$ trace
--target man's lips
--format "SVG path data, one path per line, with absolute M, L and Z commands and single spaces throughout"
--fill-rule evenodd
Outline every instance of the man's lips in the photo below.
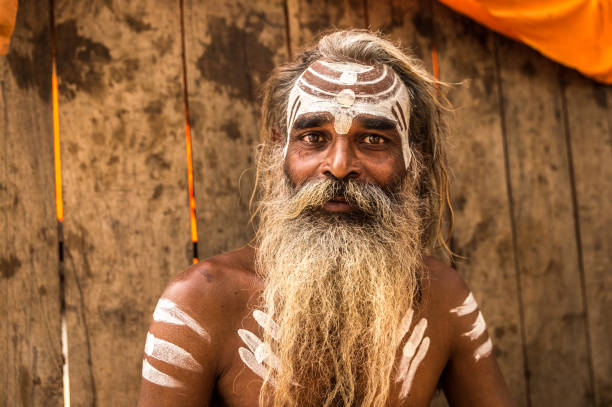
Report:
M 344 197 L 339 196 L 330 200 L 323 205 L 323 209 L 324 209 L 330 212 L 349 212 L 353 210 L 352 206 L 348 203 Z

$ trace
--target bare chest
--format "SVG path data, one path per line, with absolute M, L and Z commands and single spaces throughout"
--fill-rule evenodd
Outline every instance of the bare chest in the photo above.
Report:
M 425 313 L 416 316 L 410 312 L 404 318 L 400 328 L 401 338 L 397 347 L 395 365 L 392 373 L 389 406 L 427 406 L 432 398 L 442 372 L 448 360 L 449 349 L 444 326 L 437 326 L 435 319 Z M 212 406 L 250 407 L 257 406 L 264 375 L 268 368 L 275 368 L 274 356 L 267 353 L 262 343 L 263 331 L 262 325 L 266 326 L 265 314 L 255 312 L 255 316 L 246 316 L 241 325 L 227 342 L 223 373 L 217 381 Z

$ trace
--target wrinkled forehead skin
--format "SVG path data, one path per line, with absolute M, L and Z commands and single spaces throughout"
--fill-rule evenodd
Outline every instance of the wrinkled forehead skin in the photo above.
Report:
M 394 122 L 401 139 L 404 162 L 407 168 L 410 162 L 410 151 L 408 142 L 410 109 L 410 99 L 408 89 L 392 68 L 383 64 L 374 65 L 316 60 L 299 77 L 290 93 L 287 111 L 287 131 L 290 132 L 297 117 L 307 113 L 329 112 L 334 119 L 334 129 L 339 134 L 347 134 L 353 121 L 358 115 L 365 114 L 387 118 Z M 289 141 L 289 133 L 284 148 L 284 156 L 286 156 Z

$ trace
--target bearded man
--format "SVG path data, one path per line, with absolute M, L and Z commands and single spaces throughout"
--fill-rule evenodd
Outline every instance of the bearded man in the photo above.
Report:
M 174 279 L 159 299 L 146 340 L 140 406 L 427 406 L 439 385 L 452 406 L 508 406 L 513 404 L 492 352 L 493 347 L 476 301 L 459 275 L 445 264 L 428 256 L 441 238 L 440 223 L 448 201 L 444 127 L 436 82 L 418 61 L 376 34 L 355 30 L 330 33 L 291 63 L 277 68 L 265 86 L 263 102 L 264 136 L 258 163 L 258 230 L 254 245 L 202 261 Z

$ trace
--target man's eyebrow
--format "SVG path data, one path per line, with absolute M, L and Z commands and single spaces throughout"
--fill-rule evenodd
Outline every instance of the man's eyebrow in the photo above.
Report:
M 293 128 L 297 130 L 304 129 L 312 128 L 321 127 L 331 122 L 329 115 L 325 114 L 314 114 L 309 115 L 303 115 L 297 118 L 293 124 Z
M 387 118 L 381 117 L 361 117 L 357 119 L 361 126 L 368 129 L 377 130 L 393 130 L 397 128 L 395 122 Z

